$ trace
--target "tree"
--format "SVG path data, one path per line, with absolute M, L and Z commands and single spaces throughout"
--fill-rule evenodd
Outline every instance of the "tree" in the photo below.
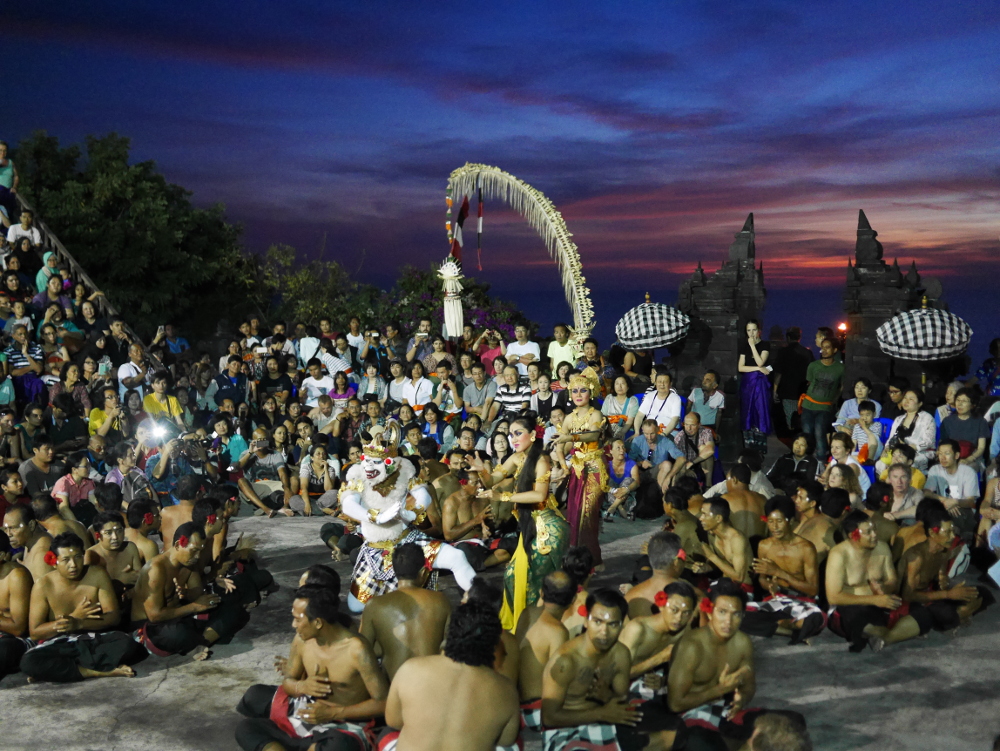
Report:
M 172 320 L 194 335 L 211 333 L 216 316 L 204 316 L 205 309 L 241 312 L 256 299 L 252 276 L 253 266 L 240 250 L 240 228 L 225 221 L 221 205 L 199 210 L 190 204 L 190 192 L 165 180 L 151 161 L 129 165 L 129 140 L 116 134 L 86 138 L 86 158 L 82 160 L 78 147 L 60 148 L 57 139 L 39 131 L 18 145 L 15 158 L 23 177 L 24 192 L 48 225 L 140 335 L 150 336 L 158 325 Z

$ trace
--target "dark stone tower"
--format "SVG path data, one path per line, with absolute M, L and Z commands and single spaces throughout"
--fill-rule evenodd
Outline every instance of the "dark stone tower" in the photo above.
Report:
M 719 426 L 721 459 L 726 462 L 734 461 L 737 453 L 742 447 L 742 434 L 739 427 L 738 360 L 737 347 L 748 320 L 752 318 L 760 319 L 766 300 L 762 265 L 755 267 L 754 219 L 752 212 L 729 248 L 729 257 L 715 273 L 707 276 L 699 263 L 691 278 L 683 283 L 679 289 L 678 308 L 691 318 L 689 334 L 682 342 L 670 347 L 671 359 L 679 391 L 687 396 L 692 386 L 699 385 L 705 371 L 711 369 L 719 372 L 721 385 L 726 394 L 726 406 Z
M 737 376 L 737 343 L 748 319 L 760 317 L 766 301 L 762 264 L 755 268 L 755 239 L 753 214 L 751 213 L 729 249 L 729 256 L 720 269 L 708 277 L 699 263 L 691 278 L 682 284 L 679 291 L 678 307 L 692 319 L 688 337 L 676 347 L 671 348 L 672 359 L 680 384 L 688 377 L 700 378 L 705 370 L 712 369 L 720 373 L 724 384 Z M 726 392 L 734 390 L 727 384 Z
M 920 276 L 914 262 L 904 276 L 896 260 L 891 266 L 883 260 L 883 248 L 862 209 L 859 213 L 854 263 L 848 261 L 846 286 L 844 293 L 844 309 L 848 316 L 848 327 L 845 356 L 845 392 L 851 391 L 854 380 L 862 376 L 869 377 L 875 386 L 876 394 L 881 393 L 890 374 L 907 376 L 914 385 L 920 385 L 921 366 L 911 361 L 894 360 L 882 352 L 877 343 L 876 331 L 880 325 L 898 313 L 920 306 L 923 292 Z

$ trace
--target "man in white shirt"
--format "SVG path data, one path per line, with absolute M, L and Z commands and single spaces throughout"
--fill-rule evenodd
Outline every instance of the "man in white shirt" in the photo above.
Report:
M 22 237 L 28 237 L 33 246 L 37 247 L 41 245 L 41 235 L 37 228 L 32 226 L 33 222 L 33 213 L 29 210 L 22 210 L 20 217 L 20 224 L 10 226 L 7 233 L 7 240 L 12 244 Z
M 349 323 L 349 330 L 345 335 L 349 345 L 359 350 L 365 345 L 365 338 L 361 331 L 361 323 L 359 317 L 351 316 Z
M 976 508 L 980 494 L 980 486 L 976 471 L 969 466 L 960 463 L 960 446 L 956 440 L 946 439 L 941 442 L 937 450 L 938 463 L 927 472 L 927 480 L 923 490 L 924 496 L 935 498 L 943 503 L 951 515 L 957 517 L 971 514 L 967 510 Z
M 516 366 L 520 377 L 527 377 L 527 365 L 531 362 L 536 362 L 540 360 L 540 348 L 537 343 L 528 341 L 528 332 L 526 326 L 516 326 L 515 331 L 516 342 L 507 345 L 507 356 L 508 365 Z
M 129 348 L 129 361 L 120 366 L 117 374 L 120 398 L 124 406 L 127 390 L 136 389 L 143 395 L 143 387 L 148 375 L 152 373 L 152 369 L 147 361 L 143 347 L 137 343 L 133 343 Z
M 319 398 L 328 394 L 335 388 L 334 380 L 331 376 L 322 374 L 322 362 L 317 358 L 313 358 L 308 361 L 307 367 L 310 375 L 302 380 L 301 389 L 306 394 L 306 407 L 317 407 Z
M 678 394 L 671 389 L 672 379 L 670 374 L 665 372 L 657 372 L 654 383 L 655 390 L 647 393 L 640 404 L 635 423 L 641 425 L 644 420 L 649 419 L 654 420 L 661 428 L 660 432 L 664 435 L 670 435 L 678 426 L 681 417 L 682 403 Z
M 725 400 L 724 394 L 719 388 L 719 375 L 713 370 L 708 370 L 703 377 L 701 388 L 694 388 L 689 397 L 689 405 L 691 410 L 699 414 L 702 426 L 714 428 L 718 425 L 720 411 L 724 408 Z
M 551 374 L 556 374 L 558 365 L 563 362 L 575 363 L 577 359 L 575 355 L 574 348 L 569 342 L 569 327 L 563 323 L 557 323 L 554 328 L 554 334 L 555 340 L 548 345 L 547 354 Z

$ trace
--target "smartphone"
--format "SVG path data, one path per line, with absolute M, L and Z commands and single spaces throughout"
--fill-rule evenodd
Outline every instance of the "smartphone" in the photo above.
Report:
M 254 349 L 254 353 L 262 355 L 267 354 L 268 350 L 267 347 L 257 347 Z

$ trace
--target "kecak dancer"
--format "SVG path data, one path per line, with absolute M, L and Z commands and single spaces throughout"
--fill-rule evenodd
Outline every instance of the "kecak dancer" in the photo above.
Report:
M 597 566 L 601 566 L 602 560 L 598 539 L 601 517 L 601 505 L 610 484 L 603 452 L 602 437 L 607 420 L 600 410 L 591 406 L 591 399 L 600 393 L 599 379 L 595 371 L 589 367 L 581 373 L 569 377 L 570 396 L 575 409 L 564 418 L 559 435 L 555 440 L 559 460 L 568 471 L 570 476 L 567 503 L 567 518 L 570 528 L 570 546 L 586 545 L 593 555 Z
M 432 500 L 426 486 L 418 483 L 416 470 L 411 462 L 397 456 L 398 428 L 392 423 L 388 428 L 374 427 L 371 432 L 361 431 L 364 452 L 357 464 L 349 469 L 340 493 L 342 514 L 359 522 L 364 539 L 353 573 L 348 605 L 352 612 L 359 613 L 371 598 L 395 590 L 398 582 L 392 565 L 392 551 L 398 545 L 411 542 L 423 548 L 427 568 L 451 570 L 458 584 L 466 591 L 471 585 L 475 572 L 462 552 L 428 536 L 409 524 L 422 521 Z

